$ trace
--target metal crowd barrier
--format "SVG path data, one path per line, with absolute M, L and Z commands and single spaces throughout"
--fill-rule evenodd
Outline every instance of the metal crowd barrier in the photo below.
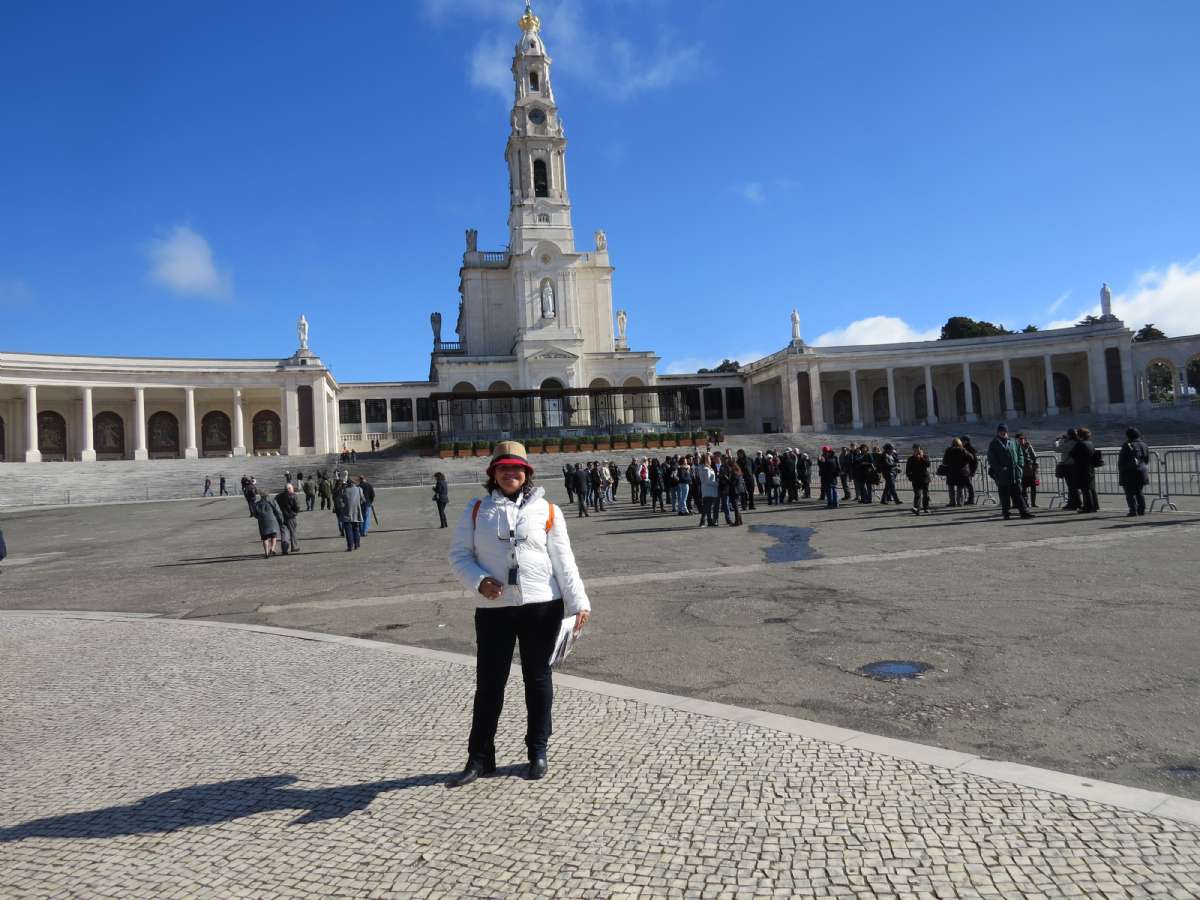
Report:
M 1193 497 L 1200 496 L 1200 446 L 1189 448 L 1174 448 L 1163 451 L 1159 473 L 1159 491 L 1151 506 L 1161 504 L 1162 509 L 1178 510 L 1172 498 L 1183 496 Z

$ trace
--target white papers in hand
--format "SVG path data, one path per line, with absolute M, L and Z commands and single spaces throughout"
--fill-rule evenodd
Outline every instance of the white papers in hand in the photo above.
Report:
M 574 632 L 576 617 L 572 615 L 567 617 L 562 621 L 556 642 L 549 662 L 549 666 L 554 666 L 567 658 L 576 643 L 577 637 Z

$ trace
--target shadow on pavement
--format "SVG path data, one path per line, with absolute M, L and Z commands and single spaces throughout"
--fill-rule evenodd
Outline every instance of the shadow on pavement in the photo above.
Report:
M 69 838 L 107 838 L 125 835 L 174 832 L 181 829 L 216 824 L 268 811 L 293 809 L 305 811 L 289 824 L 299 825 L 339 818 L 366 808 L 382 793 L 443 783 L 457 773 L 450 772 L 411 776 L 406 778 L 317 789 L 285 789 L 299 778 L 294 775 L 275 775 L 192 786 L 149 796 L 132 804 L 37 819 L 0 830 L 0 844 L 36 837 Z
M 263 561 L 265 558 L 261 552 L 249 554 L 225 556 L 206 558 L 188 558 L 172 563 L 157 564 L 151 568 L 160 568 L 183 567 L 215 564 L 254 560 Z M 307 556 L 339 552 L 335 550 L 302 550 L 294 552 L 298 556 Z M 344 544 L 344 539 L 338 538 L 339 543 Z M 305 540 L 319 540 L 314 538 L 308 538 Z M 275 555 L 281 557 L 282 553 Z

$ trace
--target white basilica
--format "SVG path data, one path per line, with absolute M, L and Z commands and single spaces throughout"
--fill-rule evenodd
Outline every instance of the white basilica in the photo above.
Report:
M 553 92 L 550 61 L 537 18 L 527 6 L 513 60 L 514 100 L 505 155 L 509 181 L 509 244 L 504 250 L 481 251 L 469 229 L 459 277 L 460 300 L 453 340 L 443 340 L 441 313 L 432 314 L 433 341 L 428 380 L 341 384 L 308 346 L 307 322 L 298 323 L 299 349 L 285 358 L 251 360 L 139 358 L 0 352 L 0 461 L 191 458 L 268 454 L 322 454 L 379 441 L 385 448 L 431 431 L 440 441 L 558 433 L 685 430 L 707 426 L 736 432 L 842 430 L 1088 412 L 1136 416 L 1156 406 L 1184 403 L 1200 386 L 1200 335 L 1142 343 L 1111 312 L 1105 287 L 1099 322 L 1079 327 L 985 338 L 869 346 L 813 347 L 805 344 L 794 309 L 790 339 L 779 351 L 730 373 L 659 376 L 654 352 L 629 350 L 624 310 L 613 311 L 613 272 L 605 233 L 596 232 L 591 250 L 576 250 L 568 188 L 565 133 Z

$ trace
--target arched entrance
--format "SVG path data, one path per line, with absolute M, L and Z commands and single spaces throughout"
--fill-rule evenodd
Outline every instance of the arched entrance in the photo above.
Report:
M 1011 379 L 1013 390 L 1013 403 L 1010 407 L 1007 402 L 1006 381 L 1002 377 L 998 390 L 1001 412 L 1005 412 L 1011 409 L 1018 412 L 1026 412 L 1026 403 L 1025 390 L 1022 381 L 1014 375 Z
M 281 422 L 279 417 L 273 410 L 262 410 L 255 414 L 252 424 L 253 448 L 255 452 L 266 451 L 278 451 L 281 447 Z
M 169 411 L 159 411 L 151 415 L 148 421 L 148 450 L 150 454 L 160 457 L 178 457 L 180 448 L 178 419 Z
M 489 429 L 507 432 L 513 429 L 513 423 L 514 402 L 513 398 L 497 398 L 488 400 L 486 406 L 490 411 L 489 420 L 490 418 Z M 491 383 L 487 388 L 487 392 L 510 392 L 512 388 L 508 381 L 498 380 Z
M 204 415 L 201 424 L 201 445 L 203 454 L 225 454 L 232 452 L 231 431 L 230 417 L 221 411 L 211 411 Z
M 875 424 L 880 425 L 884 425 L 889 424 L 890 419 L 888 389 L 885 387 L 880 387 L 874 391 L 872 398 L 872 407 Z
M 1155 360 L 1148 364 L 1146 371 L 1147 394 L 1150 401 L 1155 404 L 1164 405 L 1173 404 L 1175 399 L 1175 376 L 1174 369 L 1169 362 L 1162 360 Z
M 1054 405 L 1060 412 L 1072 409 L 1072 399 L 1071 384 L 1069 378 L 1064 374 L 1060 372 L 1052 372 L 1054 392 Z M 1047 406 L 1052 405 L 1047 402 Z
M 104 457 L 125 458 L 125 429 L 122 417 L 112 411 L 102 411 L 93 418 L 93 435 L 94 449 L 98 457 Z
M 832 398 L 833 408 L 833 424 L 838 426 L 851 424 L 853 414 L 851 393 L 848 389 L 836 390 Z
M 640 418 L 647 420 L 657 417 L 657 409 L 650 410 L 645 405 L 649 395 L 637 393 L 630 393 L 621 395 L 622 411 L 622 418 L 626 424 L 633 424 Z M 638 377 L 632 376 L 625 379 L 622 387 L 629 388 L 639 388 L 644 386 L 644 382 Z
M 614 412 L 613 395 L 609 393 L 594 396 L 590 398 L 591 424 L 599 428 L 608 429 L 615 422 Z M 595 378 L 589 383 L 589 388 L 596 390 L 608 390 L 612 386 L 608 380 L 603 378 Z
M 454 385 L 451 392 L 456 395 L 460 395 L 464 399 L 454 399 L 449 402 L 450 426 L 454 435 L 461 436 L 475 430 L 475 401 L 472 396 L 476 393 L 476 388 L 472 383 L 464 381 Z
M 1192 398 L 1200 394 L 1200 355 L 1197 355 L 1188 361 L 1185 375 L 1186 385 Z
M 926 393 L 926 387 L 923 382 L 914 389 L 914 406 L 916 419 L 924 421 L 929 418 Z M 933 393 L 934 408 L 933 415 L 940 419 L 940 404 L 938 394 L 935 387 Z
M 963 418 L 967 415 L 966 406 L 966 402 L 965 387 L 963 382 L 959 382 L 955 390 L 956 412 L 958 417 Z M 977 415 L 981 414 L 981 393 L 977 384 L 972 380 L 971 387 L 971 391 L 973 411 Z
M 561 428 L 564 423 L 564 400 L 562 393 L 564 387 L 558 379 L 548 378 L 541 383 L 540 388 L 542 392 L 541 403 L 541 410 L 542 426 L 546 428 Z
M 65 458 L 66 450 L 66 424 L 62 415 L 54 411 L 44 411 L 39 413 L 37 417 L 38 433 L 38 449 L 44 458 L 48 456 Z

